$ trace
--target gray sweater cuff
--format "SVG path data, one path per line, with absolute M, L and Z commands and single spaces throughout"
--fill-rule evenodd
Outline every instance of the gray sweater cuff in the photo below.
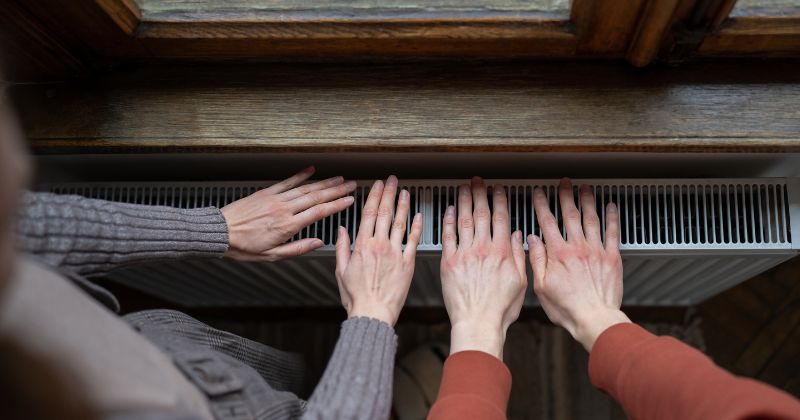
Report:
M 18 249 L 37 256 L 49 265 L 63 268 L 87 275 L 104 273 L 120 265 L 163 259 L 199 257 L 220 257 L 227 251 L 228 245 L 227 225 L 219 209 L 213 207 L 196 209 L 181 209 L 169 207 L 117 203 L 71 195 L 59 195 L 47 193 L 28 193 L 24 195 L 17 223 Z
M 384 322 L 364 317 L 348 319 L 342 325 L 341 334 L 324 374 L 310 399 L 303 419 L 383 419 L 388 418 L 391 406 L 394 362 L 397 344 L 397 338 L 393 328 Z

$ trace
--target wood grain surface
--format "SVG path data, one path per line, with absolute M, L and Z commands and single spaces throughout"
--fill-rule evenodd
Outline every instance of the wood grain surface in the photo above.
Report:
M 800 66 L 791 63 L 716 64 L 688 65 L 681 68 L 637 71 L 626 66 L 567 63 L 499 65 L 491 64 L 289 65 L 271 65 L 200 68 L 178 67 L 131 70 L 88 83 L 22 87 L 16 93 L 27 132 L 36 153 L 98 153 L 192 151 L 464 151 L 707 151 L 754 152 L 800 151 Z

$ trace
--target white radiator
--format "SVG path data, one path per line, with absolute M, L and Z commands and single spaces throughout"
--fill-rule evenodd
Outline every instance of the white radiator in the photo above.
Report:
M 625 305 L 691 305 L 739 283 L 795 255 L 800 248 L 800 180 L 793 178 L 724 179 L 574 180 L 576 186 L 584 182 L 594 189 L 601 222 L 605 221 L 605 204 L 612 200 L 619 206 L 621 220 L 621 248 L 625 270 Z M 307 256 L 277 263 L 242 263 L 226 260 L 209 260 L 161 262 L 118 270 L 108 276 L 113 280 L 188 307 L 229 306 L 334 306 L 339 304 L 334 273 L 333 246 L 338 225 L 346 226 L 354 238 L 361 210 L 372 181 L 358 183 L 354 206 L 304 229 L 296 238 L 317 237 L 324 241 L 325 247 Z M 122 202 L 183 207 L 222 206 L 272 183 L 266 182 L 194 182 L 53 184 L 42 186 L 43 190 Z M 442 214 L 448 205 L 456 205 L 456 189 L 464 180 L 401 180 L 401 186 L 410 190 L 412 210 L 423 213 L 425 226 L 418 254 L 417 268 L 407 304 L 411 306 L 441 306 L 442 302 L 438 274 Z M 499 181 L 507 187 L 512 229 L 540 234 L 531 203 L 533 186 L 546 188 L 554 214 L 561 220 L 556 196 L 557 180 L 487 180 L 487 186 Z M 529 292 L 526 304 L 533 305 L 537 302 Z

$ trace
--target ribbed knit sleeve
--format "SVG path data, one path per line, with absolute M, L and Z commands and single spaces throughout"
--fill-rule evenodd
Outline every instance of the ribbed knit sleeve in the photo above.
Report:
M 315 389 L 307 405 L 303 419 L 387 419 L 390 412 L 392 393 L 393 372 L 397 341 L 394 329 L 384 322 L 364 317 L 348 319 L 342 325 L 341 334 L 321 380 Z
M 35 255 L 49 265 L 66 269 L 85 275 L 101 274 L 122 265 L 154 260 L 199 257 L 221 257 L 228 248 L 227 225 L 219 209 L 212 207 L 196 209 L 180 209 L 169 207 L 117 203 L 71 195 L 62 195 L 28 192 L 23 197 L 16 227 L 18 250 Z

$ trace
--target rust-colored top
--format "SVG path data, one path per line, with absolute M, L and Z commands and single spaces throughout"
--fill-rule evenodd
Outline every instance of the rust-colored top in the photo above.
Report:
M 589 361 L 589 374 L 593 385 L 615 398 L 622 406 L 629 418 L 650 420 L 671 419 L 800 419 L 800 402 L 787 393 L 750 379 L 737 377 L 718 367 L 704 354 L 671 337 L 656 336 L 634 324 L 618 324 L 607 329 L 595 342 Z M 511 386 L 511 376 L 506 366 L 497 358 L 482 352 L 468 351 L 454 354 L 446 361 L 438 398 L 428 416 L 428 420 L 471 419 L 504 419 Z

